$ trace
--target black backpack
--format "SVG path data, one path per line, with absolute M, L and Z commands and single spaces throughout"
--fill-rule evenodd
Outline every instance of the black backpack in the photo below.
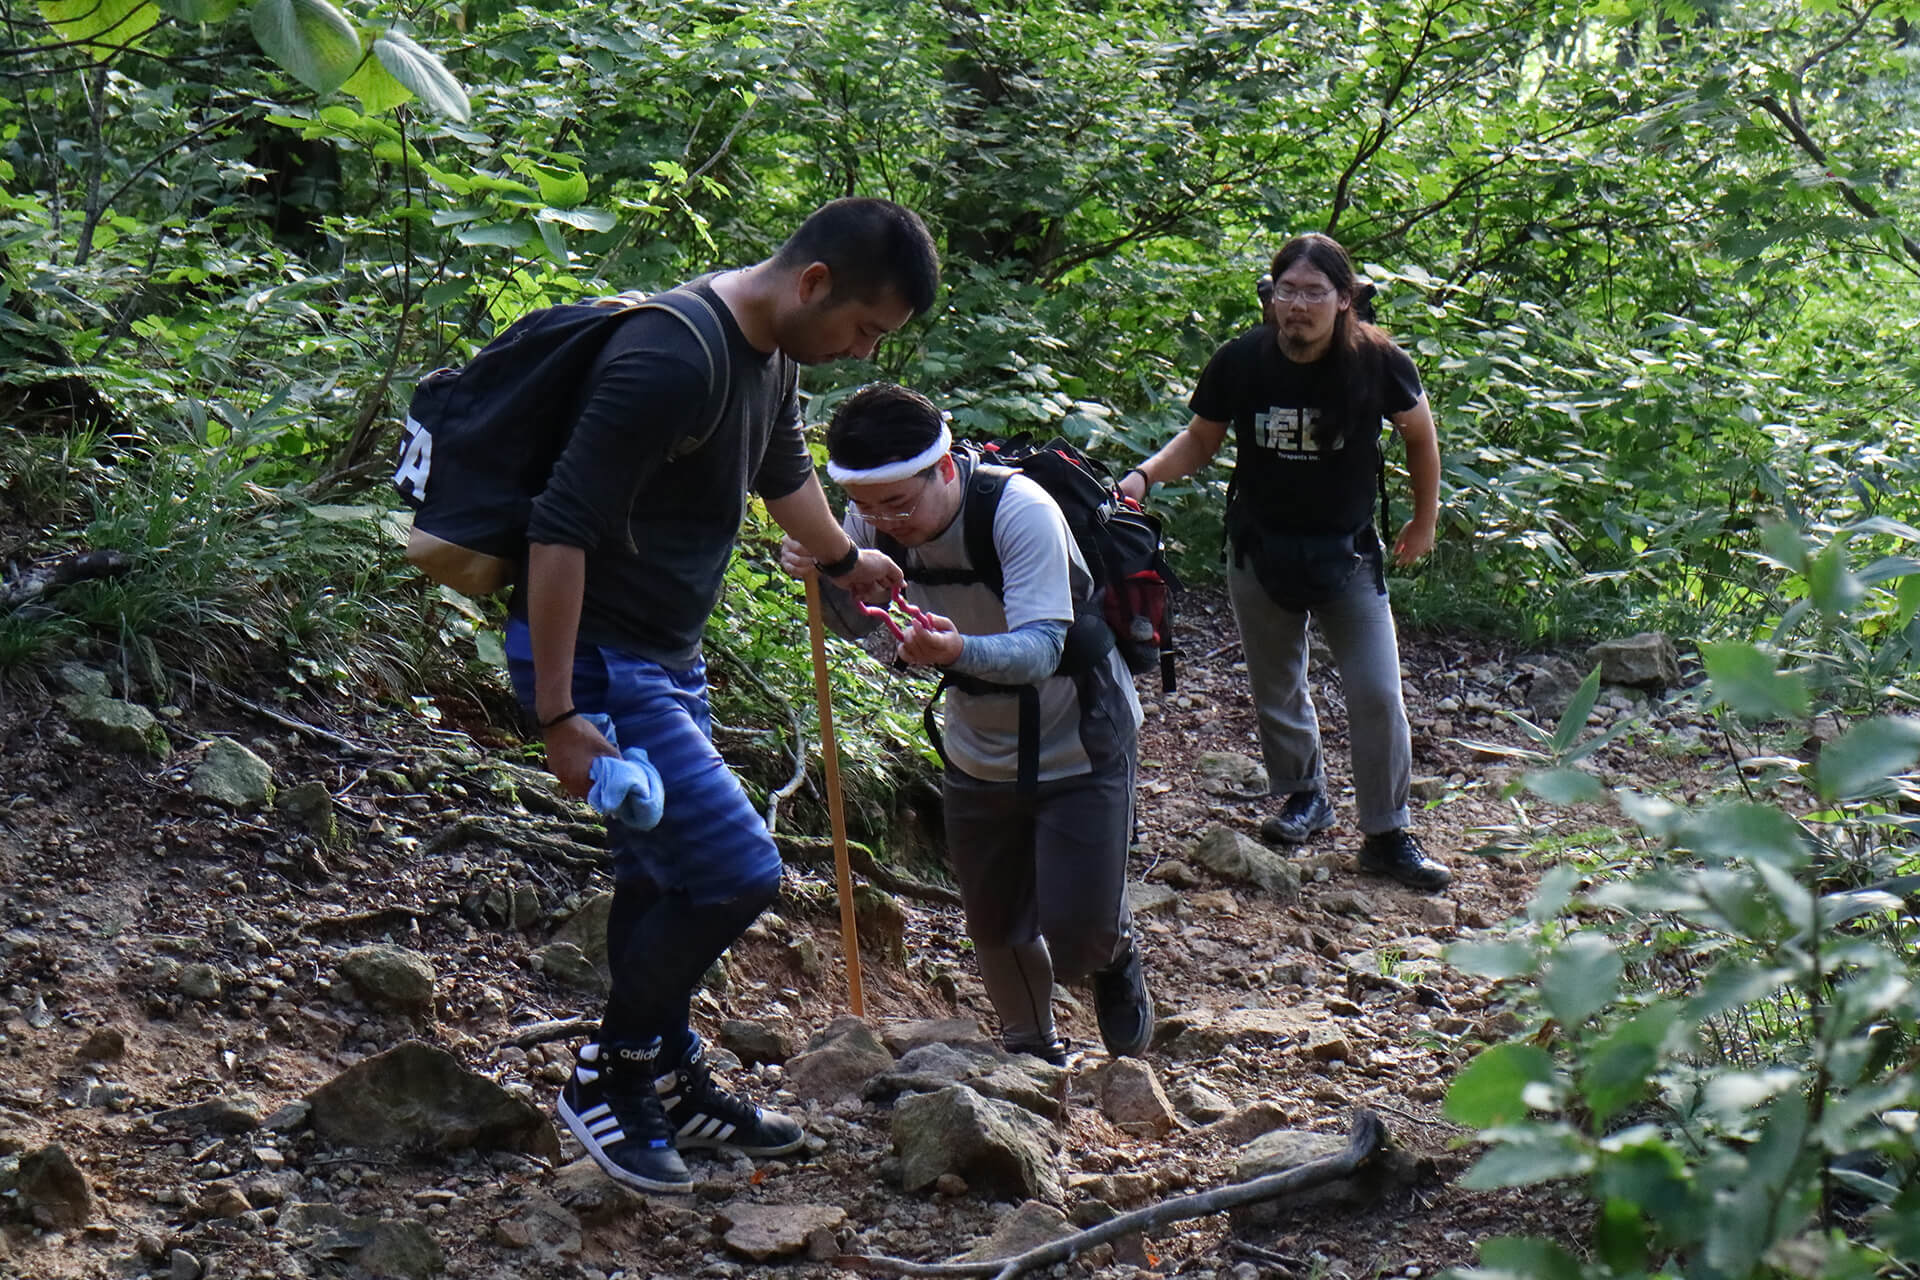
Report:
M 1137 676 L 1159 670 L 1163 692 L 1174 692 L 1173 594 L 1182 588 L 1166 557 L 1160 520 L 1120 495 L 1107 469 L 1062 437 L 1037 447 L 1025 436 L 1002 442 L 957 442 L 953 452 L 974 462 L 963 502 L 965 551 L 972 570 L 908 567 L 904 547 L 876 531 L 875 546 L 900 563 L 907 579 L 925 585 L 986 584 L 997 596 L 1004 593 L 1004 577 L 992 536 L 998 507 L 1008 481 L 1016 471 L 1037 482 L 1059 506 L 1091 575 L 1094 589 L 1086 610 L 1070 628 L 1056 675 L 1080 676 L 1117 647 L 1129 670 Z M 1021 697 L 1020 785 L 1029 789 L 1037 780 L 1037 690 L 1030 686 L 1008 687 L 946 672 L 923 717 L 936 750 L 945 758 L 932 708 L 947 686 L 975 693 L 1012 693 Z
M 533 499 L 543 490 L 583 405 L 590 371 L 618 327 L 644 310 L 664 311 L 678 318 L 694 335 L 708 359 L 708 406 L 699 431 L 676 444 L 670 456 L 682 457 L 705 444 L 724 414 L 729 382 L 728 342 L 723 324 L 706 299 L 687 287 L 648 296 L 634 294 L 541 309 L 523 316 L 461 368 L 437 370 L 422 381 L 411 398 L 394 484 L 415 515 L 405 557 L 434 580 L 472 597 L 484 596 L 509 584 L 522 552 Z

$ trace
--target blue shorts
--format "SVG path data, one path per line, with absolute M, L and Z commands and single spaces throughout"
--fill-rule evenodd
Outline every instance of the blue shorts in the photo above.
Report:
M 659 825 L 643 833 L 616 821 L 608 824 L 615 880 L 651 879 L 661 890 L 685 892 L 696 904 L 730 901 L 745 894 L 771 892 L 779 882 L 781 865 L 776 846 L 743 788 L 712 743 L 704 662 L 678 673 L 630 652 L 581 644 L 576 651 L 572 689 L 575 705 L 581 712 L 606 714 L 613 721 L 619 746 L 644 748 L 663 780 L 664 810 Z M 528 624 L 518 619 L 509 622 L 505 647 L 516 697 L 529 714 L 534 704 L 534 673 Z

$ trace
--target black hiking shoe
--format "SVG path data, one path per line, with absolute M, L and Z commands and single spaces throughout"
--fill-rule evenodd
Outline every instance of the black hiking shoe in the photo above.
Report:
M 1003 1046 L 1007 1054 L 1018 1055 L 1023 1054 L 1037 1058 L 1053 1066 L 1063 1068 L 1068 1067 L 1070 1056 L 1070 1045 L 1064 1038 L 1056 1037 L 1049 1041 L 1032 1040 L 1020 1041 L 1006 1041 Z
M 657 1039 L 642 1045 L 604 1046 L 592 1042 L 581 1048 L 574 1073 L 562 1089 L 556 1108 L 558 1116 L 602 1169 L 617 1181 L 642 1190 L 660 1192 L 690 1192 L 694 1181 L 675 1148 L 672 1132 L 652 1080 L 661 1042 Z
M 792 1152 L 805 1144 L 805 1133 L 797 1123 L 781 1113 L 765 1111 L 736 1096 L 714 1081 L 698 1034 L 690 1034 L 689 1044 L 676 1069 L 655 1079 L 655 1088 L 680 1150 L 695 1148 L 723 1148 L 757 1156 L 772 1156 Z
M 1289 794 L 1280 814 L 1266 819 L 1260 826 L 1260 837 L 1270 843 L 1302 844 L 1316 833 L 1331 828 L 1335 822 L 1334 810 L 1323 791 L 1316 789 Z
M 1408 887 L 1429 892 L 1445 889 L 1453 878 L 1446 866 L 1431 856 L 1411 832 L 1400 829 L 1366 836 L 1358 852 L 1357 865 L 1362 872 L 1391 878 Z
M 1122 958 L 1091 975 L 1097 1023 L 1106 1048 L 1113 1057 L 1137 1056 L 1144 1052 L 1151 1040 L 1154 1027 L 1152 1004 L 1144 979 L 1139 949 L 1130 937 Z

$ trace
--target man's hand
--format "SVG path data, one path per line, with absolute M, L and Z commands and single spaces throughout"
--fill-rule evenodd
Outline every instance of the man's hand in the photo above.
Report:
M 1435 544 L 1436 532 L 1433 523 L 1422 523 L 1416 520 L 1409 520 L 1400 532 L 1393 547 L 1393 556 L 1395 564 L 1400 567 L 1410 566 L 1428 554 Z
M 584 798 L 590 790 L 592 760 L 598 756 L 618 754 L 604 735 L 583 717 L 574 715 L 544 731 L 548 767 L 567 792 L 575 797 Z
M 898 648 L 898 657 L 914 665 L 947 666 L 960 657 L 965 641 L 949 618 L 931 613 L 922 613 Z
M 904 586 L 904 575 L 899 566 L 888 556 L 882 552 L 870 548 L 862 550 L 856 567 L 846 575 L 833 579 L 834 585 L 869 604 L 884 605 Z M 785 561 L 785 551 L 783 546 L 783 565 Z
M 799 541 L 791 536 L 785 536 L 780 551 L 781 568 L 791 576 L 804 581 L 818 576 L 818 562 Z

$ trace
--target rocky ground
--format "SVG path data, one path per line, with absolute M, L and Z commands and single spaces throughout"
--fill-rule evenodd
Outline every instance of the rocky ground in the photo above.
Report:
M 1344 710 L 1332 680 L 1316 677 L 1342 827 L 1276 857 L 1250 839 L 1267 811 L 1230 613 L 1204 592 L 1188 601 L 1181 691 L 1147 695 L 1135 892 L 1162 1029 L 1143 1066 L 1106 1060 L 1082 991 L 1059 994 L 1064 1029 L 1084 1051 L 1066 1073 L 997 1054 L 955 907 L 907 892 L 863 894 L 865 1019 L 851 1021 L 830 875 L 799 867 L 785 899 L 710 978 L 695 1014 L 733 1074 L 806 1121 L 811 1145 L 784 1160 L 697 1156 L 691 1197 L 631 1195 L 605 1179 L 548 1117 L 577 1041 L 568 1020 L 596 1009 L 596 925 L 604 906 L 595 827 L 505 740 L 313 705 L 209 696 L 149 717 L 110 672 L 67 670 L 58 689 L 5 691 L 0 779 L 0 1274 L 32 1278 L 374 1276 L 624 1277 L 860 1274 L 852 1254 L 941 1261 L 1000 1238 L 1038 1239 L 1341 1148 L 1360 1107 L 1386 1121 L 1392 1157 L 1304 1199 L 1197 1217 L 1100 1245 L 1056 1275 L 1412 1278 L 1475 1259 L 1474 1243 L 1493 1234 L 1581 1235 L 1579 1209 L 1554 1193 L 1471 1193 L 1456 1184 L 1472 1153 L 1440 1110 L 1448 1080 L 1480 1046 L 1519 1027 L 1486 984 L 1444 966 L 1446 943 L 1500 927 L 1525 904 L 1543 861 L 1492 851 L 1545 818 L 1574 835 L 1595 817 L 1534 809 L 1524 820 L 1500 791 L 1514 767 L 1466 741 L 1526 742 L 1501 710 L 1564 704 L 1577 670 L 1465 640 L 1412 636 L 1405 653 L 1423 834 L 1458 873 L 1446 895 L 1420 896 L 1354 873 Z M 1711 745 L 1667 708 L 1661 753 L 1619 744 L 1596 755 L 1596 767 L 1645 787 L 1685 786 Z M 1632 701 L 1615 692 L 1593 718 L 1604 724 Z

